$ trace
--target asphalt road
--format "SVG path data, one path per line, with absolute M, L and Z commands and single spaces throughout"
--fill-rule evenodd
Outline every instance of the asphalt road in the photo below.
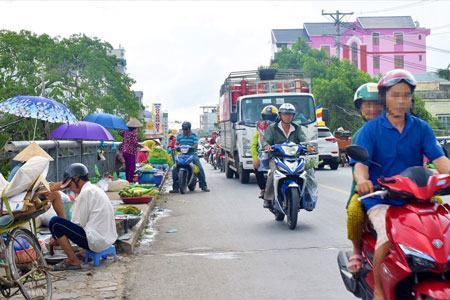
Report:
M 162 218 L 155 225 L 158 232 L 153 243 L 140 247 L 140 254 L 133 260 L 128 281 L 129 299 L 353 299 L 352 295 L 346 291 L 339 274 L 336 261 L 338 250 L 350 247 L 345 235 L 345 206 L 351 179 L 349 168 L 341 168 L 336 171 L 324 170 L 316 172 L 319 182 L 319 195 L 318 206 L 313 212 L 301 211 L 299 215 L 299 224 L 294 232 L 288 229 L 286 222 L 276 222 L 270 212 L 262 208 L 262 200 L 257 198 L 258 190 L 253 178 L 252 183 L 244 185 L 235 179 L 226 179 L 224 174 L 213 170 L 211 166 L 205 166 L 210 193 L 198 191 L 184 195 L 166 195 L 162 206 L 170 211 L 168 217 Z

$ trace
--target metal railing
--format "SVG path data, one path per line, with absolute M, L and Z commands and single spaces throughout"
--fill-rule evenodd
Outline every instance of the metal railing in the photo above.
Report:
M 46 151 L 54 160 L 50 162 L 49 171 L 47 177 L 48 181 L 57 181 L 62 179 L 65 170 L 71 163 L 80 162 L 84 164 L 88 167 L 90 173 L 90 177 L 95 177 L 95 168 L 96 164 L 101 175 L 114 172 L 116 150 L 120 142 L 86 141 L 74 141 L 52 140 L 46 140 L 44 141 L 35 141 L 38 145 Z M 32 142 L 28 141 L 9 141 L 4 147 L 0 153 L 0 158 L 4 160 L 10 160 Z M 104 154 L 105 160 L 99 160 L 98 155 L 98 150 L 103 150 Z

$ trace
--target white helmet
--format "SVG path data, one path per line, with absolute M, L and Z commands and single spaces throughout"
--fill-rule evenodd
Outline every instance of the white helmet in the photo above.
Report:
M 279 114 L 283 113 L 288 114 L 293 114 L 295 117 L 296 111 L 295 106 L 290 103 L 285 103 L 281 105 L 278 111 Z

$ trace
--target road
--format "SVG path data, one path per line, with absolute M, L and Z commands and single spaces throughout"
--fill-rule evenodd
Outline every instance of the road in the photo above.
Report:
M 258 190 L 255 182 L 245 185 L 234 179 L 226 179 L 223 173 L 213 170 L 211 166 L 205 166 L 210 193 L 196 192 L 184 195 L 167 194 L 163 207 L 170 210 L 169 216 L 159 220 L 156 226 L 158 232 L 154 242 L 147 246 L 141 246 L 140 253 L 132 263 L 128 281 L 129 299 L 354 299 L 345 289 L 337 268 L 336 257 L 339 250 L 349 247 L 345 232 L 345 205 L 351 180 L 349 168 L 341 168 L 336 171 L 324 170 L 316 172 L 319 182 L 319 200 L 317 208 L 313 212 L 301 211 L 299 217 L 299 224 L 294 232 L 288 229 L 286 222 L 275 222 L 273 215 L 262 207 L 262 200 L 257 198 Z

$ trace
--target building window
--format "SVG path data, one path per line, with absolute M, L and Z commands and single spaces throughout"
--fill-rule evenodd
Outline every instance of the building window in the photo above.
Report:
M 421 34 L 419 34 L 418 37 L 419 40 L 423 39 L 422 38 Z
M 422 59 L 422 55 L 419 55 L 419 60 L 421 63 Z
M 439 122 L 442 127 L 442 128 L 446 129 L 450 129 L 450 115 L 437 115 L 437 118 Z
M 395 55 L 394 58 L 394 66 L 396 69 L 401 68 L 401 69 L 404 68 L 404 56 L 399 55 Z
M 328 55 L 326 56 L 330 56 L 330 46 L 328 45 L 323 45 L 321 46 L 321 50 L 322 50 Z
M 378 46 L 379 44 L 379 33 L 374 33 L 376 32 L 372 33 L 372 42 L 373 46 Z
M 394 33 L 395 46 L 396 45 L 403 45 L 403 33 Z
M 375 69 L 379 69 L 380 67 L 380 57 L 379 55 L 375 55 L 374 57 L 373 55 L 373 68 Z
M 358 46 L 356 42 L 353 42 L 351 45 L 351 60 L 354 65 L 358 67 Z

